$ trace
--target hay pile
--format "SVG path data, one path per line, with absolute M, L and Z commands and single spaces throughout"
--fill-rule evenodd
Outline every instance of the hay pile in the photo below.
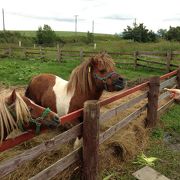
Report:
M 119 165 L 123 161 L 125 161 L 135 156 L 138 152 L 143 150 L 146 146 L 148 141 L 148 130 L 144 128 L 144 120 L 147 113 L 142 113 L 138 118 L 116 133 L 111 139 L 104 142 L 100 147 L 100 170 L 107 169 L 113 166 Z M 8 176 L 2 179 L 5 180 L 9 179 L 14 180 L 22 180 L 27 179 L 31 177 L 41 171 L 45 168 L 49 166 L 72 151 L 73 147 L 73 142 L 69 142 L 68 144 L 62 146 L 57 150 L 50 153 L 44 154 L 32 161 L 27 163 L 19 168 Z M 3 161 L 23 152 L 25 150 L 35 146 L 48 139 L 49 139 L 63 131 L 57 129 L 53 131 L 49 130 L 46 134 L 42 134 L 36 137 L 29 141 L 15 147 L 7 151 L 0 154 L 0 160 L 2 164 Z M 101 125 L 101 133 L 107 129 L 117 122 L 117 117 L 121 119 L 122 119 L 139 108 L 143 106 L 146 102 L 144 99 L 143 101 L 131 108 L 125 111 L 120 113 L 116 118 L 111 119 Z M 78 162 L 76 164 L 66 170 L 62 173 L 58 175 L 55 179 L 75 179 L 78 175 L 81 168 Z M 101 109 L 102 113 L 113 107 L 119 104 L 126 102 L 132 98 L 136 97 L 144 92 L 139 91 L 135 93 L 121 99 L 106 106 Z M 117 93 L 104 93 L 102 99 L 108 97 L 112 96 Z
M 107 169 L 115 166 L 121 164 L 120 162 L 125 161 L 131 158 L 132 158 L 139 152 L 146 148 L 148 140 L 148 129 L 144 129 L 144 121 L 146 116 L 146 112 L 143 112 L 141 115 L 126 126 L 118 131 L 113 137 L 103 143 L 100 147 L 100 157 L 101 155 L 100 165 L 101 169 Z M 109 128 L 120 120 L 132 113 L 136 110 L 146 104 L 147 102 L 146 98 L 139 103 L 128 109 L 118 114 L 117 117 L 111 119 L 101 125 L 101 130 L 103 131 Z M 103 113 L 104 112 L 118 104 L 122 104 L 138 96 L 144 92 L 140 91 L 139 91 L 135 93 L 125 97 L 102 108 Z

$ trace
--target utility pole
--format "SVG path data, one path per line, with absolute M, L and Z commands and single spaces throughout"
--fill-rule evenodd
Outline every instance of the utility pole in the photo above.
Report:
M 93 42 L 94 43 L 94 19 L 92 22 L 92 30 Z M 96 44 L 94 44 L 94 48 L 95 50 L 96 48 Z
M 135 28 L 137 25 L 137 21 L 135 17 L 134 22 L 133 24 Z
M 94 35 L 94 19 L 92 22 L 92 32 Z
M 75 15 L 75 35 L 77 35 L 77 19 L 78 15 Z
M 5 31 L 5 24 L 4 13 L 4 9 L 2 7 L 2 11 L 3 23 L 3 31 Z

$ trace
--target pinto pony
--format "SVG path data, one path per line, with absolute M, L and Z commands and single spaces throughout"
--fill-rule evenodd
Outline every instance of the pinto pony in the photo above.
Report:
M 4 140 L 5 140 L 8 135 L 14 130 L 18 129 L 22 130 L 23 125 L 24 126 L 28 126 L 30 121 L 30 120 L 35 119 L 41 120 L 42 124 L 48 124 L 47 122 L 55 126 L 55 125 L 59 124 L 59 119 L 58 115 L 54 112 L 49 110 L 47 113 L 47 109 L 36 104 L 31 100 L 28 98 L 24 96 L 22 96 L 14 90 L 9 97 L 0 97 L 0 143 Z M 44 113 L 46 110 L 46 114 Z
M 99 54 L 88 59 L 74 69 L 71 74 L 69 81 L 64 80 L 56 75 L 50 74 L 42 74 L 34 77 L 30 82 L 25 92 L 25 96 L 31 99 L 36 103 L 41 106 L 45 107 L 49 107 L 52 111 L 56 112 L 60 116 L 61 116 L 76 110 L 82 108 L 85 101 L 90 100 L 98 100 L 102 94 L 103 90 L 112 91 L 118 91 L 123 89 L 125 84 L 123 78 L 119 74 L 115 72 L 115 65 L 112 59 L 109 55 L 102 53 L 104 54 Z

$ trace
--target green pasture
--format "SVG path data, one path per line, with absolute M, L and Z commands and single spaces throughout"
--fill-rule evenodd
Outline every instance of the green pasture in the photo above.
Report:
M 75 35 L 80 36 L 86 36 L 87 34 L 87 32 L 76 32 L 76 33 L 73 31 L 55 31 L 56 35 L 60 37 L 63 36 L 67 36 L 65 37 L 69 36 L 73 36 Z M 17 31 L 20 32 L 23 36 L 34 37 L 36 36 L 36 31 Z M 114 35 L 102 34 L 95 33 L 95 35 L 102 36 L 107 36 L 105 37 L 109 36 L 113 36 Z
M 69 76 L 74 68 L 81 62 L 77 60 L 68 60 L 61 63 L 59 63 L 55 61 L 41 62 L 41 60 L 31 60 L 9 59 L 7 58 L 0 61 L 0 83 L 6 85 L 26 85 L 31 78 L 35 75 L 42 73 L 50 73 L 55 74 L 67 80 L 68 80 Z M 129 68 L 122 66 L 118 66 L 116 69 L 118 73 L 123 75 L 128 81 L 134 81 L 138 79 L 140 81 L 151 76 L 164 74 L 164 72 L 156 71 L 148 69 L 138 68 L 135 71 L 134 68 L 129 67 Z
M 100 51 L 121 52 L 143 51 L 171 51 L 180 50 L 180 42 L 168 41 L 160 39 L 155 43 L 142 43 L 134 42 L 130 40 L 125 40 L 121 39 L 121 37 L 117 35 L 105 34 L 99 34 L 95 33 L 94 36 L 94 43 L 96 43 L 97 49 L 96 47 L 96 51 Z M 65 43 L 60 43 L 60 47 L 64 50 L 79 50 L 90 51 L 94 50 L 94 45 L 93 43 L 87 44 L 85 41 L 87 36 L 87 32 L 77 32 L 75 35 L 75 32 L 56 31 L 57 36 L 62 39 Z M 17 31 L 20 32 L 22 36 L 27 38 L 21 39 L 22 43 L 23 48 L 24 47 L 26 46 L 33 47 L 33 39 L 36 35 L 36 31 Z M 17 43 L 10 44 L 2 43 L 1 42 L 0 47 L 18 46 L 18 40 Z M 32 42 L 30 44 L 30 38 Z

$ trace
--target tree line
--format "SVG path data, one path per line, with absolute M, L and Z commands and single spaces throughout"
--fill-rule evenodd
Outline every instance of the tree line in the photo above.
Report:
M 40 26 L 36 32 L 36 33 L 35 37 L 28 37 L 19 32 L 9 31 L 0 31 L 0 43 L 17 43 L 18 41 L 22 41 L 24 45 L 31 44 L 33 44 L 31 43 L 47 46 L 45 45 L 52 46 L 53 46 L 58 43 L 61 44 L 78 42 L 82 42 L 87 44 L 95 42 L 94 41 L 94 34 L 89 32 L 88 31 L 86 36 L 79 35 L 75 35 L 75 34 L 69 37 L 61 37 L 58 35 L 56 33 L 49 25 L 45 24 L 44 23 L 44 27 Z
M 30 44 L 35 43 L 41 45 L 53 45 L 57 43 L 63 43 L 72 42 L 70 43 L 77 42 L 82 42 L 87 44 L 92 43 L 94 43 L 95 39 L 93 33 L 87 32 L 87 36 L 79 36 L 73 35 L 75 36 L 71 37 L 65 39 L 61 37 L 57 36 L 56 32 L 48 25 L 45 24 L 42 28 L 41 25 L 36 32 L 36 36 L 34 37 L 28 37 L 24 36 L 19 32 L 4 31 L 0 31 L 0 43 L 16 43 L 20 40 L 24 42 L 24 44 Z M 145 42 L 143 43 L 150 42 L 157 42 L 159 38 L 165 39 L 171 41 L 179 41 L 180 43 L 180 26 L 174 27 L 169 26 L 169 30 L 163 29 L 159 29 L 156 33 L 151 30 L 147 29 L 147 27 L 142 23 L 138 24 L 134 23 L 133 26 L 127 26 L 127 28 L 123 31 L 121 35 L 116 35 L 113 37 L 131 40 L 137 42 Z
M 174 27 L 172 27 L 170 26 L 169 30 L 163 29 L 159 29 L 156 34 L 151 30 L 147 29 L 145 25 L 142 23 L 141 22 L 138 26 L 135 22 L 132 27 L 128 26 L 127 27 L 123 32 L 122 34 L 122 38 L 125 39 L 129 39 L 138 42 L 154 42 L 158 41 L 159 38 L 165 39 L 171 41 L 179 41 L 180 43 L 180 26 Z

